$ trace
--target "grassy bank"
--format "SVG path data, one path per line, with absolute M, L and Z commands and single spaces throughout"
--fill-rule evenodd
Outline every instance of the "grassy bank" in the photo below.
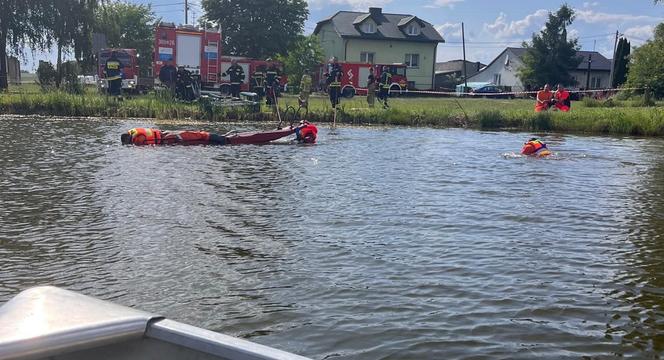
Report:
M 530 131 L 580 132 L 584 133 L 664 136 L 664 109 L 660 107 L 643 107 L 639 101 L 614 101 L 606 103 L 590 102 L 575 102 L 571 113 L 552 112 L 537 114 L 533 112 L 533 100 L 464 99 L 444 98 L 390 98 L 391 109 L 385 111 L 379 106 L 369 109 L 363 96 L 352 99 L 344 99 L 337 113 L 337 123 L 447 127 L 460 127 L 482 129 L 513 129 Z M 0 112 L 12 114 L 33 114 L 65 116 L 136 117 L 167 119 L 196 119 L 216 121 L 231 120 L 264 121 L 276 121 L 277 117 L 265 105 L 261 113 L 251 113 L 236 109 L 220 109 L 206 102 L 195 104 L 180 103 L 154 94 L 126 98 L 122 101 L 100 95 L 91 90 L 82 95 L 74 95 L 57 92 L 42 92 L 37 89 L 28 88 L 23 91 L 14 90 L 0 96 Z M 299 115 L 313 122 L 331 122 L 334 114 L 326 97 L 313 95 L 310 102 L 310 110 L 307 116 L 302 110 Z M 297 101 L 295 97 L 287 96 L 280 99 L 281 116 L 289 120 L 296 117 Z

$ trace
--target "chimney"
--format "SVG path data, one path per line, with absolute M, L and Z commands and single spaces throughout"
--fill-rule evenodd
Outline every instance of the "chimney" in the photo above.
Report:
M 369 10 L 369 14 L 370 12 L 371 16 L 380 16 L 382 13 L 382 8 L 376 7 L 370 7 Z

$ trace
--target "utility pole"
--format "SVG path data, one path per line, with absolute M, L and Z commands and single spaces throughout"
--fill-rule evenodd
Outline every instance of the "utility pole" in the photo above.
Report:
M 467 90 L 467 86 L 468 87 L 467 83 L 467 79 L 466 58 L 465 37 L 464 23 L 462 22 L 461 26 L 462 30 L 462 34 L 463 54 L 463 67 L 464 87 L 464 94 Z
M 591 68 L 592 58 L 592 54 L 589 54 L 588 62 L 587 75 L 586 90 L 589 90 L 590 88 L 590 84 Z
M 615 36 L 614 48 L 613 53 L 611 64 L 610 79 L 610 87 L 612 88 L 614 87 L 614 83 L 615 69 L 614 71 L 616 58 L 617 45 L 619 37 L 619 31 L 617 29 Z
M 189 24 L 188 23 L 188 0 L 185 0 L 184 3 L 185 22 L 185 25 Z

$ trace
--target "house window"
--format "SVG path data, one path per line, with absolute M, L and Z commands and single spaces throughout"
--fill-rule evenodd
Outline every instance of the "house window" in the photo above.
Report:
M 416 36 L 420 34 L 420 29 L 418 25 L 414 23 L 412 23 L 408 25 L 406 31 L 407 34 L 412 36 Z
M 405 64 L 410 68 L 418 68 L 419 66 L 419 54 L 406 54 L 405 57 Z
M 602 88 L 601 87 L 601 78 L 597 77 L 592 77 L 591 80 L 591 88 L 596 89 Z
M 375 54 L 376 53 L 370 52 L 361 52 L 360 57 L 360 62 L 374 64 Z
M 373 22 L 367 22 L 363 24 L 362 25 L 362 31 L 365 33 L 371 34 L 376 32 L 376 30 Z
M 501 85 L 501 75 L 499 72 L 498 74 L 494 74 L 493 81 L 494 84 L 497 85 Z

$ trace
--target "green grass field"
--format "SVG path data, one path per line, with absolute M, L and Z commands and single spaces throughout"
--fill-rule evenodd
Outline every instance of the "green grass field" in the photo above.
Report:
M 664 111 L 661 106 L 643 107 L 639 100 L 601 102 L 593 101 L 574 101 L 571 113 L 554 112 L 535 114 L 533 100 L 523 99 L 413 98 L 390 98 L 390 109 L 384 110 L 379 103 L 373 108 L 369 108 L 364 97 L 356 97 L 352 99 L 343 99 L 337 113 L 337 123 L 346 124 L 371 125 L 369 124 L 439 127 L 458 127 L 482 129 L 512 129 L 530 131 L 543 131 L 660 136 L 664 135 Z M 35 83 L 11 88 L 9 92 L 0 95 L 0 112 L 12 114 L 33 114 L 63 116 L 133 117 L 167 119 L 197 119 L 215 121 L 237 120 L 250 121 L 277 121 L 276 113 L 264 104 L 260 113 L 252 113 L 236 109 L 220 109 L 205 101 L 191 104 L 183 103 L 154 94 L 127 97 L 121 101 L 98 94 L 94 87 L 87 87 L 83 95 L 75 95 L 52 91 L 44 93 Z M 279 99 L 280 112 L 287 123 L 295 118 L 306 118 L 315 123 L 334 121 L 334 113 L 326 96 L 312 94 L 309 114 L 302 110 L 296 117 L 297 101 L 296 96 L 285 96 Z

